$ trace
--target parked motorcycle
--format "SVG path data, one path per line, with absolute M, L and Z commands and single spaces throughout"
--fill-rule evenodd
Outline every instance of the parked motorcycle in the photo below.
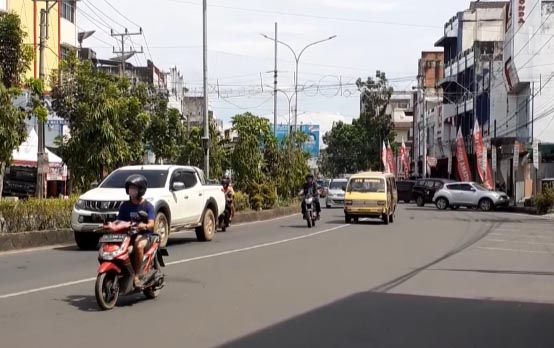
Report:
M 131 255 L 133 248 L 131 241 L 133 236 L 138 233 L 138 223 L 148 221 L 148 216 L 146 212 L 140 210 L 138 221 L 133 221 L 129 223 L 123 222 L 113 226 L 103 226 L 104 230 L 108 232 L 101 237 L 98 260 L 100 264 L 95 286 L 95 295 L 97 303 L 102 310 L 110 310 L 115 306 L 119 297 L 142 292 L 148 299 L 155 299 L 165 284 L 164 275 L 160 269 L 166 266 L 162 257 L 169 255 L 166 249 L 159 247 L 160 239 L 158 235 L 151 235 L 145 248 L 144 259 L 141 273 L 144 277 L 143 285 L 140 289 L 135 287 L 134 282 L 135 273 L 132 264 Z
M 315 227 L 316 222 L 317 218 L 317 215 L 314 209 L 314 197 L 310 194 L 309 194 L 304 197 L 305 213 L 304 218 L 307 222 L 308 229 L 309 228 Z
M 226 229 L 230 226 L 232 211 L 233 197 L 232 192 L 228 192 L 226 195 L 226 203 L 224 211 L 219 217 L 218 222 L 218 224 L 223 233 L 224 231 L 225 233 Z

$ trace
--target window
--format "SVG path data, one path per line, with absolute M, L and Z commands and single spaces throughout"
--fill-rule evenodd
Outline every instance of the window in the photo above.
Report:
M 70 49 L 64 46 L 61 46 L 60 56 L 61 60 L 64 60 L 68 58 L 70 53 Z
M 428 188 L 433 189 L 435 185 L 435 182 L 430 180 L 431 181 L 426 181 L 425 186 Z
M 461 190 L 460 186 L 462 185 L 456 184 L 452 184 L 447 186 L 447 188 L 450 190 L 456 191 L 460 191 Z
M 468 184 L 460 184 L 460 189 L 463 191 L 470 191 L 474 190 L 472 186 Z
M 63 18 L 73 23 L 75 23 L 75 1 L 73 0 L 62 0 L 61 5 L 61 12 L 62 18 Z
M 106 180 L 99 186 L 102 188 L 125 188 L 125 182 L 130 175 L 137 174 L 143 175 L 147 179 L 148 183 L 148 188 L 164 188 L 167 180 L 168 172 L 167 170 L 116 170 L 106 178 Z
M 197 179 L 195 174 L 191 172 L 183 172 L 184 184 L 187 189 L 195 187 L 197 183 Z
M 349 192 L 370 193 L 385 192 L 385 180 L 378 178 L 357 178 L 351 180 L 348 186 L 347 191 Z

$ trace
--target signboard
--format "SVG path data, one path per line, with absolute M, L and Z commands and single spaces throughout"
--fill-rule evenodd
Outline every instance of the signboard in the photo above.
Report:
M 518 169 L 517 168 L 519 165 L 519 144 L 516 142 L 514 146 L 513 155 L 513 163 L 514 171 Z
M 308 137 L 307 141 L 302 146 L 303 150 L 309 154 L 311 158 L 315 158 L 319 157 L 320 153 L 320 125 L 299 125 L 299 131 L 307 135 Z M 277 130 L 276 137 L 278 142 L 281 143 L 289 134 L 289 129 L 288 125 L 281 124 L 277 126 Z
M 40 154 L 38 158 L 38 173 L 41 174 L 48 174 L 50 169 L 49 166 L 49 159 L 48 154 L 49 153 L 45 152 L 41 154 Z
M 539 144 L 538 140 L 535 139 L 533 143 L 533 164 L 536 169 L 539 169 L 540 158 L 539 149 Z
M 518 21 L 518 23 L 520 26 L 524 24 L 526 19 L 526 0 L 516 0 L 517 2 L 517 7 L 514 7 L 514 10 L 517 10 L 518 16 L 517 15 Z
M 449 175 L 452 174 L 452 155 L 451 150 L 448 155 L 448 173 Z

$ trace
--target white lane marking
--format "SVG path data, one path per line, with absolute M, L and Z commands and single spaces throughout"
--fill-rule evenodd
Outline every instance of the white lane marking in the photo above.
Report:
M 478 247 L 475 249 L 489 250 L 494 251 L 498 251 L 517 252 L 527 253 L 542 254 L 552 254 L 552 253 L 544 251 L 535 251 L 523 249 L 500 248 L 491 247 Z
M 349 225 L 345 224 L 332 228 L 296 237 L 252 246 L 243 248 L 196 257 L 174 261 L 166 264 L 167 266 L 171 266 L 190 262 L 222 256 L 237 253 L 239 253 L 251 250 L 282 244 L 294 241 L 308 238 L 320 235 L 348 227 Z M 11 298 L 34 293 L 65 287 L 76 285 L 89 282 L 95 281 L 96 277 L 92 278 L 89 278 L 68 282 L 58 284 L 22 291 L 1 295 L 0 296 L 0 300 L 3 299 Z
M 63 244 L 33 248 L 18 250 L 0 252 L 0 257 L 10 255 L 26 253 L 34 252 L 39 251 L 52 250 L 58 248 L 66 247 L 74 245 L 73 243 L 66 243 L 68 244 Z M 233 227 L 237 227 L 257 224 L 276 221 L 296 216 L 301 214 L 296 213 L 294 214 L 288 215 L 275 218 L 267 220 L 261 220 L 232 225 Z M 192 233 L 192 230 L 181 230 L 183 231 L 172 232 L 171 235 L 176 235 L 186 233 Z
M 540 242 L 520 241 L 516 240 L 498 239 L 487 239 L 484 241 L 503 243 L 515 243 L 520 244 L 539 245 L 554 245 L 554 243 L 544 242 Z

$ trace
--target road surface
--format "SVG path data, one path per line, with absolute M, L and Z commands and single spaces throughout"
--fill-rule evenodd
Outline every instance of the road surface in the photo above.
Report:
M 299 216 L 234 227 L 225 233 L 219 233 L 212 243 L 197 243 L 192 234 L 184 233 L 171 240 L 169 263 L 167 285 L 157 300 L 146 300 L 140 295 L 120 299 L 119 307 L 107 312 L 99 311 L 95 302 L 93 287 L 97 268 L 96 253 L 79 251 L 72 247 L 0 255 L 0 347 L 84 348 L 101 346 L 229 348 L 432 347 L 554 347 L 554 232 L 550 221 L 534 217 L 472 211 L 439 211 L 431 207 L 419 208 L 413 205 L 401 205 L 396 222 L 387 227 L 371 220 L 345 226 L 341 210 L 324 210 L 322 221 L 313 229 L 308 229 Z

